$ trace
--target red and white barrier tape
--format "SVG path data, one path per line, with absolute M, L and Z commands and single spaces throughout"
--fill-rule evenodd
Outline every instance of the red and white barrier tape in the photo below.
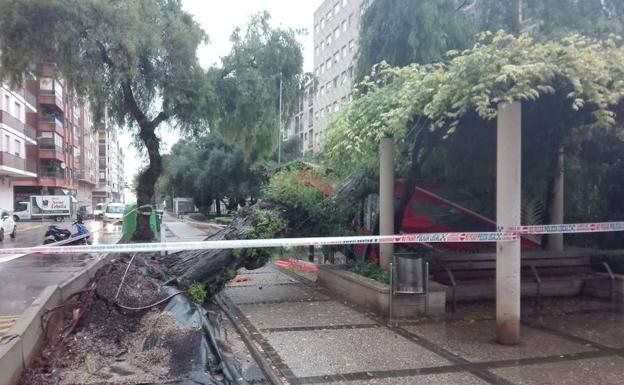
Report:
M 0 254 L 30 254 L 34 253 L 51 254 L 70 254 L 124 252 L 129 253 L 213 249 L 227 249 L 273 247 L 283 247 L 337 245 L 394 243 L 425 243 L 488 242 L 511 241 L 519 240 L 522 234 L 588 233 L 624 231 L 624 222 L 604 222 L 602 223 L 590 223 L 515 227 L 505 231 L 489 232 L 467 232 L 427 233 L 373 236 L 326 237 L 237 240 L 198 241 L 186 242 L 144 243 L 61 246 L 44 246 L 0 249 Z

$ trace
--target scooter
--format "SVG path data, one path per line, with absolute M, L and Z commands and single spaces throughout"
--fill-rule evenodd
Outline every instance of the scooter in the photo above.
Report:
M 89 231 L 84 224 L 81 216 L 77 215 L 77 220 L 71 224 L 76 227 L 77 232 L 73 235 L 70 230 L 61 228 L 55 225 L 50 225 L 47 230 L 44 236 L 44 245 L 58 242 L 66 240 L 70 238 L 77 237 L 82 235 L 89 234 Z M 91 244 L 88 236 L 69 242 L 63 245 L 82 245 Z

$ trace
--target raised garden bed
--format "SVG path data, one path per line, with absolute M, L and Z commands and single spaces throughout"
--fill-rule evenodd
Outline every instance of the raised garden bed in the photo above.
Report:
M 319 265 L 318 284 L 340 297 L 367 310 L 371 311 L 386 318 L 389 314 L 390 292 L 391 286 L 346 270 L 344 265 Z M 393 303 L 393 313 L 395 317 L 406 318 L 421 316 L 425 313 L 425 296 L 411 295 L 395 295 Z M 439 315 L 445 313 L 446 288 L 442 285 L 431 281 L 429 289 L 427 315 Z

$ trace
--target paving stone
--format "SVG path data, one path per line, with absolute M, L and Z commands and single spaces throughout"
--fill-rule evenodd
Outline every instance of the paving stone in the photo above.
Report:
M 592 348 L 579 344 L 524 326 L 521 331 L 521 343 L 517 346 L 504 346 L 495 342 L 495 321 L 477 321 L 475 322 L 459 322 L 435 324 L 425 324 L 409 326 L 404 326 L 404 329 L 424 338 L 471 362 L 478 362 L 558 355 L 594 350 Z
M 496 369 L 491 371 L 496 374 L 518 385 L 578 385 L 582 384 L 601 385 L 612 385 L 624 383 L 624 358 L 618 357 L 604 357 L 606 358 L 586 359 L 562 362 Z
M 334 301 L 323 301 L 321 302 L 310 302 L 271 304 L 267 304 L 262 306 L 250 305 L 240 305 L 239 308 L 258 329 L 269 328 L 277 328 L 311 326 L 327 326 L 357 324 L 374 324 L 375 322 L 368 317 L 346 306 Z
M 301 331 L 268 333 L 264 336 L 296 376 L 316 376 L 343 373 L 404 369 L 409 369 L 450 365 L 449 361 L 429 351 L 385 328 L 373 329 Z
M 564 333 L 579 337 L 593 342 L 615 348 L 624 348 L 624 314 L 607 313 L 601 314 L 582 314 L 547 317 L 543 317 L 540 323 L 546 326 L 560 331 Z
M 238 282 L 232 282 L 228 283 L 228 287 L 246 286 L 253 285 L 279 284 L 292 283 L 300 283 L 289 276 L 276 271 L 259 274 L 251 274 L 247 273 L 245 274 L 239 273 L 237 277 L 239 279 L 243 278 L 249 280 Z
M 249 303 L 275 301 L 306 301 L 320 299 L 328 299 L 328 297 L 316 291 L 310 290 L 305 287 L 301 287 L 297 285 L 292 285 L 270 286 L 258 287 L 230 287 L 226 288 L 225 292 L 234 303 Z
M 367 380 L 347 381 L 332 382 L 327 385 L 461 385 L 484 385 L 488 383 L 470 374 L 461 372 L 463 373 L 456 373 L 414 376 L 376 379 Z

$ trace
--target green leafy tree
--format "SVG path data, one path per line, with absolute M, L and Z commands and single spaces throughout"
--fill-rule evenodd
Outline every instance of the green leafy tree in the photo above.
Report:
M 476 152 L 488 151 L 479 138 L 493 137 L 498 103 L 523 101 L 523 128 L 538 134 L 533 143 L 548 156 L 541 167 L 548 177 L 558 172 L 553 155 L 561 145 L 572 145 L 578 136 L 586 136 L 592 132 L 608 130 L 622 136 L 621 128 L 624 93 L 624 82 L 615 80 L 624 78 L 624 52 L 611 41 L 599 42 L 577 36 L 537 44 L 527 35 L 516 37 L 500 33 L 495 35 L 486 34 L 474 48 L 455 55 L 448 64 L 422 65 L 415 64 L 399 69 L 380 66 L 357 87 L 356 100 L 332 124 L 323 148 L 327 159 L 338 168 L 345 169 L 365 162 L 372 170 L 376 165 L 379 139 L 391 135 L 397 143 L 398 159 L 412 159 L 405 169 L 407 194 L 398 206 L 396 214 L 398 228 L 401 222 L 404 208 L 426 161 L 440 156 L 440 147 L 449 146 L 467 130 L 472 130 Z M 462 152 L 469 142 L 455 148 Z
M 222 59 L 223 68 L 213 68 L 209 74 L 212 83 L 217 91 L 219 109 L 215 126 L 225 141 L 243 148 L 247 158 L 253 162 L 267 158 L 273 155 L 276 151 L 279 128 L 279 93 L 281 80 L 283 93 L 283 122 L 287 122 L 297 102 L 299 93 L 306 78 L 302 73 L 303 58 L 297 38 L 299 31 L 270 27 L 270 15 L 266 12 L 254 16 L 244 29 L 238 28 L 231 35 L 232 51 Z
M 624 3 L 618 0 L 475 0 L 473 11 L 479 29 L 483 31 L 496 31 L 501 29 L 517 35 L 524 32 L 531 33 L 535 38 L 543 40 L 561 37 L 574 33 L 578 33 L 592 37 L 606 37 L 612 34 L 620 35 L 624 32 L 622 18 L 624 14 Z
M 20 85 L 29 72 L 43 63 L 54 63 L 57 75 L 81 96 L 89 99 L 97 119 L 103 119 L 105 110 L 118 124 L 130 126 L 149 158 L 149 165 L 140 173 L 136 192 L 138 207 L 154 203 L 154 187 L 162 168 L 162 164 L 156 128 L 165 122 L 183 131 L 196 131 L 202 127 L 203 105 L 202 100 L 206 95 L 199 79 L 203 79 L 203 72 L 197 62 L 196 49 L 207 37 L 190 15 L 183 11 L 180 0 L 142 0 L 136 1 L 106 0 L 0 0 L 0 79 Z M 134 240 L 149 240 L 153 238 L 146 215 L 138 215 Z
M 359 78 L 369 74 L 371 67 L 375 64 L 385 61 L 391 65 L 400 67 L 413 63 L 430 63 L 442 60 L 447 51 L 457 49 L 464 49 L 470 46 L 474 41 L 473 36 L 476 32 L 461 8 L 463 1 L 455 0 L 424 0 L 420 1 L 406 0 L 374 0 L 368 7 L 362 18 L 360 33 L 360 47 L 357 66 Z
M 193 198 L 195 203 L 203 212 L 207 212 L 214 201 L 219 202 L 226 197 L 233 207 L 246 204 L 247 200 L 259 197 L 263 175 L 246 160 L 242 149 L 228 145 L 217 134 L 210 134 L 191 140 L 183 140 L 175 144 L 166 158 L 166 170 L 162 177 L 167 178 L 168 185 L 166 189 L 173 192 L 178 196 L 188 196 Z M 221 206 L 217 204 L 218 214 Z

